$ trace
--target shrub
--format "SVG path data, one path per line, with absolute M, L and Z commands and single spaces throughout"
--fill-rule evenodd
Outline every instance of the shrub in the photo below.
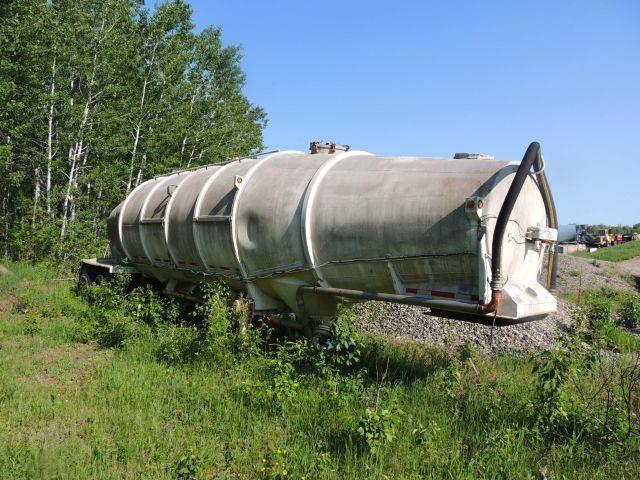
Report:
M 307 349 L 308 345 L 307 341 L 302 340 L 297 342 L 286 342 L 278 346 L 271 356 L 267 359 L 268 373 L 270 381 L 269 390 L 271 396 L 275 398 L 279 405 L 289 402 L 294 402 L 300 385 L 297 379 L 297 371 L 296 366 L 300 364 L 308 355 Z
M 229 293 L 227 288 L 221 284 L 203 285 L 203 295 L 204 303 L 196 307 L 195 315 L 202 315 L 204 323 L 206 348 L 209 353 L 215 355 L 225 354 L 234 347 L 234 343 L 237 338 L 233 331 L 233 324 L 238 322 L 234 315 L 228 308 L 229 300 Z M 237 315 L 246 314 L 246 309 L 241 312 L 233 312 Z
M 613 310 L 611 300 L 604 298 L 597 299 L 589 299 L 585 308 L 585 315 L 586 313 L 590 327 L 596 328 L 611 323 L 613 314 Z
M 395 405 L 388 409 L 383 409 L 378 412 L 374 410 L 367 408 L 364 415 L 359 421 L 357 432 L 362 441 L 364 441 L 372 454 L 377 453 L 381 447 L 392 442 L 395 438 L 397 427 L 401 418 L 404 413 L 400 408 Z
M 124 347 L 128 340 L 136 335 L 136 330 L 135 326 L 130 318 L 121 314 L 117 311 L 112 313 L 108 312 L 103 312 L 97 321 L 93 326 L 93 334 L 99 346 L 103 348 L 120 348 Z
M 159 296 L 150 287 L 138 287 L 131 292 L 128 296 L 123 295 L 128 305 L 128 310 L 135 320 L 146 324 L 153 327 L 174 323 L 178 320 L 180 313 L 179 305 L 175 300 L 163 298 Z
M 537 416 L 536 421 L 537 426 L 544 431 L 550 431 L 556 429 L 559 425 L 567 419 L 567 414 L 563 406 L 562 397 L 562 388 L 567 376 L 570 364 L 570 358 L 565 350 L 559 349 L 553 352 L 547 352 L 535 360 L 533 371 L 537 376 L 536 397 L 536 402 L 535 407 Z
M 336 355 L 333 356 L 333 362 L 337 365 L 343 365 L 349 367 L 356 365 L 360 362 L 361 346 L 361 338 L 358 332 L 354 327 L 356 321 L 355 314 L 350 308 L 340 305 L 338 309 L 338 314 L 332 325 L 332 339 Z
M 194 360 L 200 353 L 199 337 L 197 328 L 193 326 L 177 325 L 168 325 L 161 328 L 159 335 L 159 339 L 156 354 L 158 360 L 168 363 L 180 363 Z
M 40 332 L 41 331 L 40 320 L 39 316 L 30 315 L 25 319 L 23 331 L 25 335 L 32 336 Z
M 440 385 L 448 397 L 453 398 L 455 395 L 457 386 L 459 385 L 462 375 L 462 363 L 458 358 L 452 357 L 448 366 L 442 369 L 439 373 Z
M 636 296 L 629 296 L 622 304 L 618 314 L 619 323 L 626 328 L 637 328 L 640 324 L 640 296 L 634 295 Z
M 175 468 L 175 478 L 178 480 L 195 480 L 202 469 L 202 459 L 197 455 L 193 449 L 190 449 L 186 454 L 181 456 L 176 463 Z

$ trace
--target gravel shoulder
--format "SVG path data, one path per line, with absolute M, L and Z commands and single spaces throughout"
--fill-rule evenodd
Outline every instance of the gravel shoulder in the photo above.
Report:
M 559 255 L 558 283 L 558 311 L 542 320 L 519 325 L 492 328 L 487 326 L 429 316 L 429 309 L 404 305 L 370 302 L 357 307 L 360 314 L 362 328 L 367 332 L 392 338 L 411 340 L 428 344 L 455 347 L 462 344 L 468 344 L 480 350 L 491 352 L 523 352 L 553 349 L 566 334 L 567 327 L 571 325 L 574 305 L 565 299 L 568 294 L 605 287 L 618 290 L 635 291 L 633 278 L 626 267 L 610 262 L 598 261 L 565 255 Z M 637 260 L 640 268 L 640 257 L 632 260 Z
M 639 256 L 619 263 L 621 269 L 625 270 L 635 277 L 640 279 L 640 256 Z

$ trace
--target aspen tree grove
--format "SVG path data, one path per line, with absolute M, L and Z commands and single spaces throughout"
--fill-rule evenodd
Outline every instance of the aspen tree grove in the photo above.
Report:
M 208 28 L 195 33 L 190 5 L 180 0 L 165 1 L 151 10 L 136 0 L 7 0 L 0 3 L 0 205 L 0 246 L 2 255 L 25 259 L 50 259 L 67 263 L 83 256 L 102 255 L 107 244 L 104 233 L 105 218 L 132 188 L 149 177 L 180 168 L 190 168 L 260 151 L 266 117 L 262 109 L 251 104 L 243 94 L 244 75 L 240 67 L 240 48 L 223 44 L 220 28 Z

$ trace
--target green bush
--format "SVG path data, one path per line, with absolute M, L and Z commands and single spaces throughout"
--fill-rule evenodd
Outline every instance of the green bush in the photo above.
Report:
M 618 314 L 619 321 L 621 325 L 627 328 L 636 328 L 640 326 L 640 296 L 637 295 L 633 296 L 629 296 L 622 304 Z
M 382 446 L 389 444 L 395 439 L 398 425 L 404 413 L 400 408 L 394 405 L 390 408 L 378 411 L 367 408 L 364 414 L 359 421 L 357 432 L 360 438 L 368 447 L 370 453 L 374 454 L 378 452 Z
M 533 371 L 537 376 L 535 409 L 536 413 L 536 424 L 543 432 L 556 431 L 568 419 L 563 403 L 563 386 L 566 380 L 571 363 L 571 359 L 565 350 L 559 349 L 553 352 L 546 352 L 535 360 Z
M 33 315 L 29 315 L 24 322 L 24 328 L 23 330 L 25 335 L 32 336 L 40 332 L 41 330 L 41 320 L 39 316 Z
M 201 318 L 205 330 L 204 335 L 204 347 L 209 355 L 215 358 L 224 357 L 234 349 L 236 341 L 239 338 L 233 330 L 234 324 L 238 324 L 240 315 L 247 314 L 246 310 L 247 306 L 243 306 L 243 311 L 239 312 L 231 312 L 229 308 L 230 298 L 230 294 L 228 289 L 224 284 L 219 283 L 215 284 L 204 284 L 201 288 L 201 295 L 203 299 L 203 303 L 196 306 L 192 315 Z
M 93 334 L 98 345 L 103 348 L 123 348 L 129 340 L 135 336 L 137 332 L 136 327 L 130 318 L 116 311 L 112 313 L 108 312 L 104 312 L 95 323 L 93 327 Z
M 127 304 L 127 309 L 135 320 L 153 327 L 174 323 L 178 321 L 180 314 L 180 309 L 178 304 L 175 300 L 163 298 L 150 288 L 146 287 L 138 287 L 132 291 L 129 295 L 123 295 Z M 118 292 L 123 293 L 122 289 L 118 289 Z
M 596 328 L 611 323 L 613 316 L 613 309 L 611 299 L 603 298 L 589 300 L 589 301 L 585 307 L 585 312 L 587 316 L 590 326 Z
M 356 315 L 352 309 L 340 304 L 338 310 L 338 314 L 332 323 L 332 329 L 331 346 L 333 351 L 329 358 L 332 364 L 337 367 L 353 367 L 358 365 L 360 361 L 362 339 L 358 331 L 354 326 L 357 320 Z
M 190 449 L 186 454 L 181 456 L 176 463 L 175 468 L 175 476 L 176 480 L 194 480 L 198 478 L 198 476 L 202 469 L 202 458 L 196 453 L 195 449 Z
M 158 344 L 156 354 L 158 360 L 168 363 L 178 363 L 192 361 L 196 359 L 200 354 L 199 330 L 194 326 L 178 325 L 168 325 L 162 327 L 158 336 Z

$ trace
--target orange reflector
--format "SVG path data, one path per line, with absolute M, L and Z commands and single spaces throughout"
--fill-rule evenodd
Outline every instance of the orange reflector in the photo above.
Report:
M 483 200 L 478 200 L 478 209 L 482 209 L 484 205 L 484 204 Z
M 466 200 L 466 208 L 469 209 L 473 209 L 475 206 L 475 202 L 473 198 L 470 198 Z

